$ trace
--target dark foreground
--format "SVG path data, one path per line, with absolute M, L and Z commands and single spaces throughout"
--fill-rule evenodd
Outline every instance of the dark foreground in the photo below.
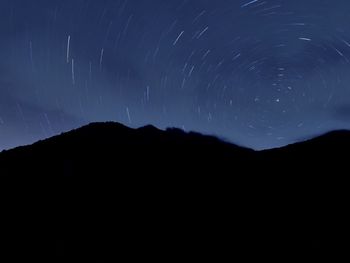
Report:
M 18 262 L 22 260 L 37 262 L 87 262 L 190 261 L 205 260 L 211 262 L 264 260 L 307 260 L 313 262 L 329 256 L 334 260 L 349 250 L 348 221 L 349 202 L 348 169 L 350 146 L 350 132 L 334 132 L 307 142 L 269 151 L 257 152 L 222 142 L 215 138 L 192 133 L 188 134 L 175 129 L 164 132 L 150 126 L 135 130 L 115 123 L 92 124 L 33 145 L 0 153 L 1 195 L 1 257 L 10 256 L 5 262 Z

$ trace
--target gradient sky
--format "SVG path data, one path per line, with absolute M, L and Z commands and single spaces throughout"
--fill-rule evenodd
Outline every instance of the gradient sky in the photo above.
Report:
M 350 129 L 350 1 L 344 0 L 113 0 L 0 0 L 0 149 L 27 144 L 94 121 L 117 121 L 133 127 L 149 124 L 162 128 L 172 126 L 217 135 L 232 142 L 257 149 L 269 148 L 281 146 L 335 129 Z

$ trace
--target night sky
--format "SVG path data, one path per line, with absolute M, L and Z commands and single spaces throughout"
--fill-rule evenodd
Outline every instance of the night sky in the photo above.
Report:
M 132 127 L 152 124 L 162 129 L 171 126 L 215 135 L 232 142 L 256 149 L 278 147 L 332 130 L 350 128 L 350 0 L 89 0 L 0 0 L 0 149 L 26 144 L 96 121 L 117 121 Z

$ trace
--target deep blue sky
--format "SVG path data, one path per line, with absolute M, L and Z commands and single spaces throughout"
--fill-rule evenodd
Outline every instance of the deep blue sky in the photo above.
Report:
M 171 126 L 213 134 L 242 145 L 258 149 L 276 147 L 290 143 L 334 129 L 350 128 L 350 1 L 346 0 L 215 0 L 0 0 L 0 149 L 26 144 L 95 121 L 115 120 L 134 127 L 150 123 L 160 128 Z

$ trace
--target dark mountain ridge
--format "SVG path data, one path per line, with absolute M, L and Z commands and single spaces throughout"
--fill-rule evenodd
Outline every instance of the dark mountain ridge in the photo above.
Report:
M 117 123 L 94 123 L 75 130 L 28 146 L 2 152 L 0 156 L 2 199 L 5 218 L 2 249 L 13 255 L 23 255 L 36 261 L 55 262 L 109 262 L 126 257 L 136 260 L 160 260 L 206 259 L 212 260 L 237 259 L 240 255 L 250 259 L 269 259 L 273 257 L 287 259 L 323 257 L 327 249 L 338 255 L 348 247 L 346 206 L 348 198 L 347 181 L 347 162 L 350 145 L 350 133 L 346 131 L 332 132 L 317 138 L 278 149 L 258 152 L 221 141 L 215 137 L 174 129 L 162 131 L 152 126 L 133 129 Z

